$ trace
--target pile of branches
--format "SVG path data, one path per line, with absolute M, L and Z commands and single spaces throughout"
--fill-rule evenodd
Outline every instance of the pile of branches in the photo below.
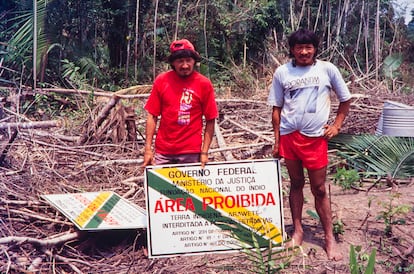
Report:
M 82 232 L 40 197 L 45 194 L 84 192 L 112 190 L 140 207 L 145 208 L 144 176 L 142 167 L 145 121 L 143 107 L 147 94 L 137 93 L 135 89 L 134 97 L 119 93 L 107 95 L 95 94 L 98 98 L 96 106 L 81 123 L 62 119 L 42 121 L 34 121 L 3 106 L 0 127 L 1 135 L 0 178 L 0 272 L 11 273 L 39 272 L 46 273 L 91 273 L 153 273 L 157 271 L 196 273 L 211 271 L 230 270 L 234 273 L 243 273 L 244 269 L 240 269 L 240 255 L 228 255 L 200 258 L 187 258 L 185 264 L 173 258 L 154 260 L 148 260 L 146 252 L 146 231 L 142 229 L 124 231 Z M 220 117 L 216 124 L 216 134 L 209 155 L 211 161 L 222 161 L 267 158 L 271 156 L 273 137 L 271 122 L 271 109 L 266 103 L 266 97 L 264 93 L 249 100 L 239 99 L 218 99 Z M 393 100 L 392 96 L 384 97 L 363 95 L 354 100 L 349 117 L 343 128 L 343 132 L 353 134 L 374 133 L 384 98 Z M 80 94 L 76 94 L 88 100 L 88 94 Z

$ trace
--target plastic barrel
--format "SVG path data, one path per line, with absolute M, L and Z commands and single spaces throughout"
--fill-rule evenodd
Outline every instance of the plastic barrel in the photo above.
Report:
M 401 103 L 393 101 L 388 100 L 384 102 L 382 114 L 381 112 L 379 119 L 376 131 L 376 135 L 404 136 L 413 136 L 413 130 L 412 125 L 414 118 L 412 111 L 414 110 L 414 107 Z M 384 133 L 384 112 L 387 112 L 386 117 L 387 122 L 386 128 Z M 408 109 L 412 109 L 406 113 L 401 114 L 401 112 Z M 407 131 L 409 132 L 407 135 Z
M 384 135 L 393 136 L 410 137 L 414 137 L 414 108 L 392 108 L 388 107 L 383 109 L 382 134 Z

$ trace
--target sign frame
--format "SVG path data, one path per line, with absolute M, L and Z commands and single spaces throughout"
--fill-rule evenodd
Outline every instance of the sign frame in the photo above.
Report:
M 280 159 L 262 159 L 260 160 L 246 160 L 208 163 L 203 169 L 199 163 L 169 165 L 147 166 L 145 170 L 145 185 L 146 197 L 148 254 L 149 258 L 180 256 L 185 255 L 196 255 L 213 252 L 227 252 L 239 250 L 252 240 L 252 233 L 258 238 L 260 247 L 268 247 L 270 239 L 274 246 L 282 246 L 285 236 L 280 163 Z

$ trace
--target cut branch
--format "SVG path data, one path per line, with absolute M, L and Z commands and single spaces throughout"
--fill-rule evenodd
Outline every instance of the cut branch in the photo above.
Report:
M 98 116 L 95 123 L 94 127 L 89 131 L 88 131 L 80 138 L 79 143 L 79 144 L 83 144 L 89 140 L 89 139 L 97 130 L 109 114 L 112 108 L 117 104 L 120 99 L 120 97 L 116 95 L 114 95 L 108 103 L 102 110 Z
M 273 139 L 266 136 L 264 136 L 248 128 L 243 126 L 240 124 L 229 118 L 225 118 L 226 120 L 242 129 L 251 133 L 269 142 L 273 143 L 274 141 Z
M 143 163 L 143 159 L 116 159 L 114 160 L 95 161 L 91 161 L 85 162 L 82 164 L 84 167 L 97 166 L 104 166 L 116 164 L 119 165 L 129 165 L 133 164 L 140 165 Z
M 224 139 L 219 126 L 217 123 L 217 121 L 216 119 L 215 126 L 215 133 L 217 140 L 217 142 L 220 148 L 226 148 L 227 146 Z M 229 161 L 233 160 L 235 159 L 231 152 L 232 151 L 225 150 L 223 154 L 226 160 Z
M 24 129 L 37 128 L 41 128 L 60 127 L 62 124 L 62 122 L 58 120 L 50 120 L 48 121 L 43 121 L 23 122 L 1 123 L 0 124 L 0 130 L 3 129 L 9 129 L 7 130 L 14 129 Z
M 44 247 L 45 247 L 62 244 L 68 241 L 80 238 L 81 234 L 81 232 L 74 232 L 66 234 L 57 237 L 55 236 L 43 239 L 40 239 L 29 237 L 11 236 L 0 238 L 0 244 L 19 244 L 28 243 L 38 245 Z

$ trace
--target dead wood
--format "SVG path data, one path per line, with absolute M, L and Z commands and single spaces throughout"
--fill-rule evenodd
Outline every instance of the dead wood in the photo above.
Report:
M 219 126 L 216 120 L 215 125 L 215 136 L 217 139 L 217 143 L 220 149 L 221 148 L 227 148 L 227 146 L 224 139 Z M 225 150 L 224 152 L 224 156 L 227 161 L 230 161 L 235 159 L 231 152 L 232 151 Z
M 101 90 L 90 91 L 90 90 L 71 89 L 55 88 L 38 88 L 34 90 L 30 87 L 21 87 L 19 93 L 16 88 L 4 87 L 2 88 L 8 91 L 12 94 L 20 93 L 20 96 L 24 96 L 38 94 L 49 95 L 52 93 L 64 94 L 69 95 L 94 96 L 106 97 L 110 98 L 115 94 L 112 92 L 108 92 Z M 115 93 L 119 97 L 123 99 L 136 99 L 145 98 L 149 95 L 152 85 L 139 85 L 120 90 Z M 6 100 L 10 100 L 10 98 Z M 134 94 L 127 94 L 132 93 Z
M 245 273 L 245 263 L 239 254 L 168 258 L 149 260 L 146 255 L 146 230 L 113 231 L 88 233 L 80 231 L 59 212 L 41 200 L 40 196 L 46 194 L 113 190 L 133 203 L 145 208 L 144 170 L 142 166 L 142 152 L 139 148 L 145 141 L 139 131 L 146 126 L 142 101 L 136 100 L 137 105 L 125 106 L 119 102 L 137 91 L 127 89 L 116 93 L 114 101 L 98 101 L 95 109 L 91 110 L 84 124 L 65 122 L 58 128 L 35 128 L 20 131 L 11 143 L 4 164 L 0 169 L 0 248 L 2 252 L 0 259 L 0 272 L 11 273 L 109 273 L 229 273 L 228 267 L 236 267 L 232 273 Z M 216 130 L 209 156 L 211 161 L 226 161 L 231 158 L 237 160 L 269 158 L 273 142 L 273 134 L 271 126 L 271 109 L 266 102 L 267 93 L 253 95 L 251 100 L 239 99 L 219 99 L 220 118 L 215 126 Z M 366 94 L 355 99 L 342 131 L 351 134 L 374 133 L 384 100 L 389 99 L 413 105 L 414 98 L 402 95 L 394 96 L 388 93 L 381 94 L 376 87 L 375 91 Z M 352 236 L 362 229 L 371 245 L 372 234 L 380 235 L 378 230 L 370 234 L 376 214 L 374 206 L 368 214 L 361 214 Z M 402 240 L 394 243 L 403 255 L 387 258 L 390 262 L 396 263 L 397 258 L 407 258 L 412 261 L 412 246 Z M 376 186 L 370 190 L 368 186 L 365 195 L 388 193 L 385 183 L 368 180 L 363 184 Z M 61 93 L 74 94 L 85 96 L 94 95 L 113 99 L 115 94 L 98 91 L 93 93 L 62 89 Z M 409 225 L 405 232 L 396 229 L 402 239 L 413 241 Z M 4 111 L 11 117 L 4 117 L 10 121 L 28 119 L 10 111 Z M 413 179 L 397 181 L 400 190 L 413 184 Z M 0 136 L 8 136 L 2 140 L 4 146 L 10 139 L 8 130 L 3 130 Z M 60 91 L 43 89 L 46 94 Z M 134 116 L 137 109 L 142 113 L 138 118 Z M 144 98 L 148 94 L 136 94 L 141 96 L 132 98 Z M 333 109 L 339 104 L 334 101 Z M 350 230 L 349 219 L 346 229 Z M 334 193 L 332 199 L 339 199 Z M 85 143 L 79 142 L 83 138 Z
M 58 120 L 54 120 L 52 121 L 42 121 L 22 122 L 2 123 L 0 123 L 0 130 L 3 130 L 8 129 L 6 130 L 15 129 L 24 129 L 39 128 L 43 128 L 60 127 L 62 124 L 62 122 Z
M 104 106 L 92 123 L 92 116 L 84 123 L 85 127 L 83 135 L 79 139 L 78 144 L 82 145 L 89 144 L 107 142 L 109 141 L 116 144 L 129 142 L 132 145 L 130 149 L 135 149 L 137 138 L 136 116 L 134 108 L 131 106 L 125 106 L 122 104 L 118 104 L 120 97 L 116 94 L 114 94 L 109 102 Z
M 39 137 L 40 138 L 52 138 L 57 140 L 61 140 L 63 142 L 70 142 L 77 143 L 79 140 L 79 136 L 70 136 L 62 134 L 57 133 L 59 132 L 55 132 L 36 130 L 31 130 L 29 133 L 23 132 L 20 133 L 21 135 L 28 136 L 30 135 Z
M 238 123 L 231 119 L 227 118 L 224 119 L 226 119 L 233 124 L 240 128 L 257 136 L 269 142 L 273 142 L 273 139 L 262 135 L 259 133 L 244 126 Z
M 93 161 L 83 162 L 82 165 L 83 167 L 87 167 L 101 165 L 101 166 L 116 165 L 136 165 L 138 166 L 142 164 L 143 163 L 143 159 L 114 159 L 116 160 L 97 161 Z
M 0 238 L 0 244 L 21 244 L 26 243 L 38 245 L 42 247 L 50 247 L 50 246 L 62 244 L 69 241 L 79 238 L 81 234 L 80 232 L 73 232 L 69 233 L 65 233 L 60 235 L 56 235 L 44 239 L 40 239 L 28 237 L 24 237 L 12 236 Z
M 15 128 L 14 130 L 13 128 L 12 133 L 7 143 L 0 156 L 0 166 L 3 166 L 3 163 L 10 148 L 12 143 L 13 143 L 17 136 L 18 131 Z
M 101 111 L 93 124 L 82 136 L 79 141 L 79 144 L 85 144 L 95 133 L 106 118 L 109 114 L 112 108 L 117 104 L 120 99 L 118 96 L 114 95 Z

